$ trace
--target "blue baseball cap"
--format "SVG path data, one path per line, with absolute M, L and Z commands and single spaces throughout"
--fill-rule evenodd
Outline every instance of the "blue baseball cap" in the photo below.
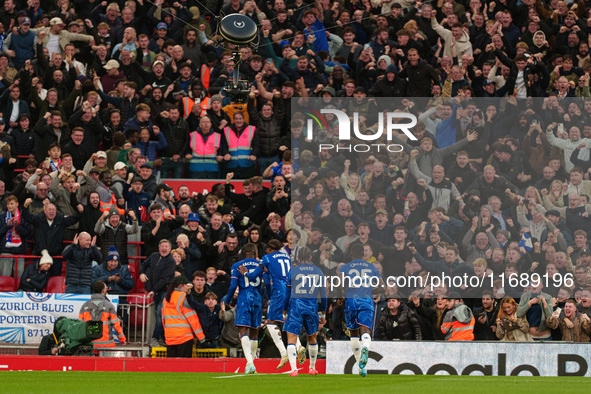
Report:
M 191 221 L 200 223 L 199 215 L 197 213 L 193 212 L 189 213 L 189 214 L 186 222 L 191 222 Z
M 164 29 L 168 29 L 168 27 L 166 23 L 162 22 L 157 25 L 157 30 Z

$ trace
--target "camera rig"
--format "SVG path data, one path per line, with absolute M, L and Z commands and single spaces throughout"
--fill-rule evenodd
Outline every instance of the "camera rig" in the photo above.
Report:
M 239 80 L 239 68 L 242 61 L 240 50 L 242 47 L 251 46 L 256 50 L 258 47 L 258 28 L 254 21 L 246 15 L 238 14 L 231 14 L 222 18 L 218 24 L 217 33 L 223 40 L 235 45 L 235 47 L 232 52 L 232 60 L 234 64 L 233 78 L 227 82 L 227 86 L 223 88 L 223 92 L 227 95 L 231 97 L 232 101 L 239 103 L 246 103 L 250 91 L 247 80 Z

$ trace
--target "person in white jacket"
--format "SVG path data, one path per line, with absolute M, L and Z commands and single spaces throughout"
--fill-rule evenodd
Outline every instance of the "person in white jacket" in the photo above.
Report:
M 558 136 L 554 136 L 554 129 L 557 128 L 557 123 L 553 122 L 546 128 L 546 136 L 550 144 L 563 150 L 564 156 L 565 169 L 568 173 L 574 168 L 574 164 L 569 160 L 574 150 L 583 143 L 586 143 L 586 148 L 591 148 L 591 139 L 586 139 L 588 138 L 581 139 L 581 133 L 579 127 L 573 125 L 568 131 L 568 138 L 564 131 L 558 130 Z M 589 160 L 589 149 L 581 149 L 578 158 L 582 160 Z
M 472 56 L 473 52 L 469 34 L 464 30 L 461 23 L 455 23 L 450 30 L 444 28 L 437 22 L 435 9 L 431 17 L 431 24 L 433 29 L 445 42 L 443 56 L 448 56 L 453 57 L 452 52 L 452 41 L 455 46 L 455 54 L 461 67 L 461 57 L 465 54 Z

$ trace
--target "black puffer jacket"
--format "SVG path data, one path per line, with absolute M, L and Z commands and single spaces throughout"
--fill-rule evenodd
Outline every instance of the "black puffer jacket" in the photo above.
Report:
M 50 255 L 53 256 L 60 255 L 63 248 L 62 243 L 64 230 L 78 221 L 78 214 L 66 217 L 58 213 L 50 226 L 44 213 L 41 213 L 37 215 L 31 215 L 28 209 L 23 209 L 22 213 L 25 220 L 34 226 L 35 244 L 33 250 L 33 254 L 40 255 L 43 249 L 47 249 Z
M 381 340 L 391 340 L 395 339 L 406 340 L 422 340 L 422 335 L 419 321 L 414 311 L 408 308 L 405 304 L 401 303 L 398 308 L 398 315 L 392 315 L 387 307 L 383 309 L 378 321 L 377 337 Z
M 271 157 L 279 154 L 278 148 L 281 136 L 281 126 L 285 114 L 284 105 L 284 100 L 280 97 L 273 97 L 273 115 L 269 118 L 263 117 L 256 107 L 254 99 L 249 99 L 247 107 L 249 116 L 249 124 L 255 126 L 257 130 L 259 138 L 260 154 L 261 157 Z
M 186 151 L 189 144 L 189 126 L 186 121 L 181 118 L 177 122 L 173 122 L 169 119 L 163 119 L 162 122 L 163 127 L 162 130 L 167 142 L 167 147 L 159 152 L 159 156 L 169 158 L 176 154 L 182 155 L 182 152 Z
M 49 271 L 43 271 L 39 270 L 39 263 L 30 264 L 30 265 L 26 267 L 21 277 L 19 289 L 28 292 L 43 292 L 45 287 L 46 287 L 49 279 Z
M 140 275 L 145 273 L 149 280 L 145 282 L 145 290 L 149 292 L 152 291 L 156 293 L 165 291 L 174 278 L 175 268 L 175 262 L 171 254 L 164 257 L 162 257 L 158 251 L 150 255 L 142 264 L 140 267 Z
M 385 75 L 383 78 L 378 79 L 372 88 L 368 91 L 368 95 L 379 97 L 404 97 L 407 86 L 407 81 L 396 76 L 392 81 L 389 81 Z
M 14 147 L 14 151 L 16 155 L 28 155 L 33 153 L 34 148 L 37 144 L 38 139 L 38 135 L 34 132 L 32 128 L 28 129 L 27 131 L 23 131 L 19 126 L 12 131 L 11 136 L 13 137 L 15 146 Z
M 102 260 L 102 255 L 96 246 L 91 246 L 90 248 L 84 249 L 78 244 L 72 244 L 63 251 L 62 256 L 67 263 L 66 270 L 66 285 L 86 286 L 90 287 L 92 284 L 92 262 L 95 261 L 99 264 Z

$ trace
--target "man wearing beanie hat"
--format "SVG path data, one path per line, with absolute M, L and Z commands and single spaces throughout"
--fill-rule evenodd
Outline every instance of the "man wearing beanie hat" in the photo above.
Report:
M 98 266 L 94 268 L 92 278 L 93 285 L 98 281 L 106 282 L 109 294 L 126 295 L 134 287 L 135 282 L 131 275 L 127 265 L 121 265 L 121 258 L 115 246 L 110 246 L 106 255 L 106 261 Z
M 368 95 L 378 97 L 403 97 L 405 94 L 407 84 L 406 80 L 402 79 L 397 76 L 397 69 L 395 65 L 391 64 L 386 67 L 386 68 L 384 77 L 379 79 L 368 92 Z
M 139 226 L 135 211 L 130 210 L 127 215 L 132 221 L 131 225 L 122 220 L 117 208 L 113 207 L 109 211 L 105 211 L 97 222 L 94 229 L 97 235 L 97 245 L 103 254 L 103 262 L 107 261 L 106 251 L 113 247 L 121 251 L 120 260 L 124 266 L 128 264 L 127 244 L 129 235 L 135 234 L 139 232 Z
M 213 96 L 211 100 L 211 108 L 207 110 L 207 114 L 210 118 L 212 123 L 212 129 L 216 131 L 221 133 L 224 127 L 231 123 L 231 120 L 229 116 L 226 112 L 222 110 L 223 106 L 223 97 L 219 94 Z
M 40 260 L 37 264 L 31 264 L 26 267 L 20 279 L 19 291 L 21 290 L 27 292 L 43 292 L 45 287 L 46 287 L 49 279 L 49 270 L 54 261 L 45 248 L 42 252 L 42 256 Z

